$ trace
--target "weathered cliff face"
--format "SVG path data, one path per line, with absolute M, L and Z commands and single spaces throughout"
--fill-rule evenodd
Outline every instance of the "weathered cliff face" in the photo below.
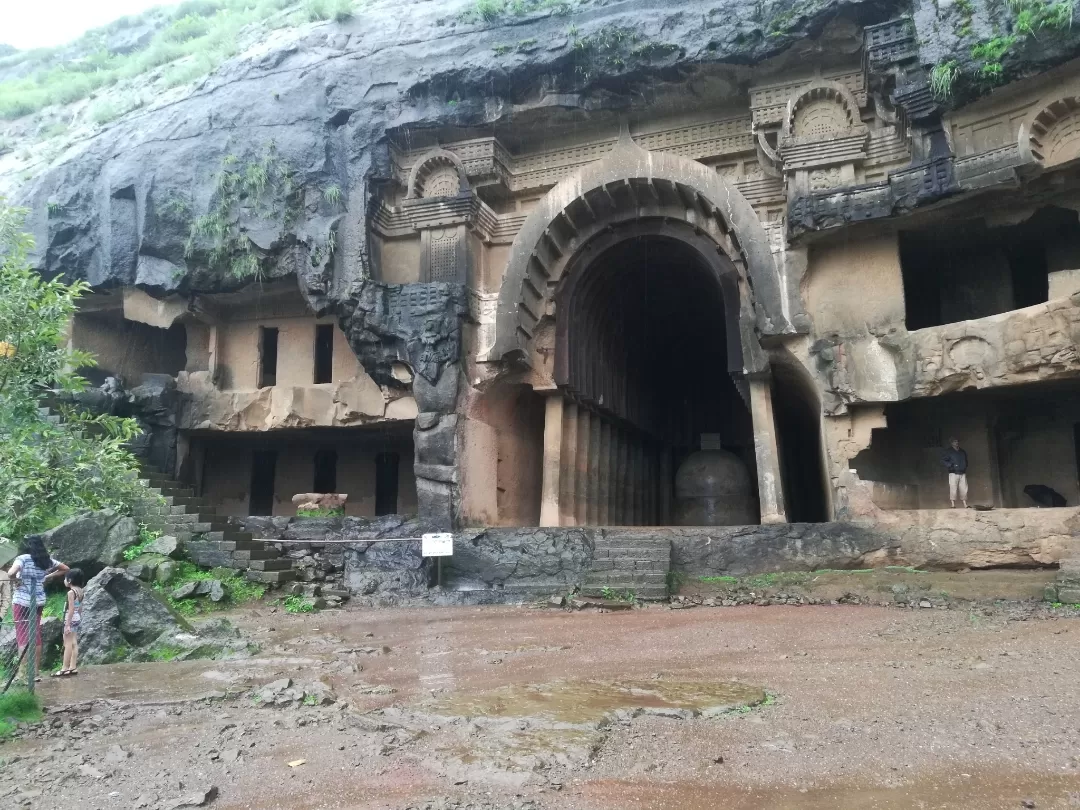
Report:
M 828 24 L 849 33 L 844 46 L 857 48 L 856 24 L 876 22 L 898 10 L 888 4 L 841 0 L 755 4 L 732 0 L 658 3 L 626 0 L 604 5 L 581 5 L 564 15 L 554 6 L 516 16 L 509 12 L 490 22 L 461 19 L 474 5 L 436 1 L 408 5 L 386 2 L 369 5 L 355 21 L 272 32 L 266 41 L 223 66 L 184 99 L 133 113 L 64 154 L 53 167 L 18 191 L 16 198 L 31 208 L 30 224 L 38 245 L 40 267 L 101 286 L 136 285 L 153 293 L 224 290 L 245 283 L 234 276 L 258 269 L 267 278 L 295 273 L 315 308 L 323 309 L 368 271 L 365 228 L 370 192 L 388 173 L 387 135 L 400 127 L 469 126 L 607 114 L 663 100 L 666 87 L 680 87 L 674 99 L 698 92 L 723 95 L 734 92 L 747 67 L 824 31 Z M 249 236 L 255 247 L 229 258 L 214 251 L 235 247 L 240 236 Z M 262 166 L 264 179 L 248 184 L 250 166 Z M 221 197 L 231 194 L 237 207 L 225 211 Z M 235 229 L 223 223 L 239 212 Z M 240 177 L 229 189 L 229 174 Z

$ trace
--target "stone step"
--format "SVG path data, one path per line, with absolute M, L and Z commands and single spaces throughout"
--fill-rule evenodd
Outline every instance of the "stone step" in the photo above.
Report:
M 237 560 L 237 565 L 241 567 L 246 567 L 252 571 L 259 571 L 264 572 L 292 570 L 292 561 L 288 559 L 253 559 L 249 561 Z M 237 555 L 243 552 L 238 552 L 233 555 L 235 560 Z
M 262 548 L 256 548 L 233 551 L 233 557 L 239 562 L 244 563 L 263 560 L 272 560 L 277 559 L 281 556 L 281 552 L 277 548 L 263 546 Z M 258 543 L 257 540 L 252 542 Z
M 195 493 L 192 489 L 178 485 L 168 486 L 158 486 L 148 485 L 148 490 L 151 494 L 168 497 L 169 496 L 194 497 Z
M 265 584 L 280 584 L 291 581 L 295 578 L 295 571 L 289 570 L 267 571 L 249 570 L 245 572 L 245 576 L 248 580 Z
M 607 546 L 594 548 L 593 559 L 619 559 L 623 558 L 652 560 L 669 562 L 671 554 L 669 548 L 633 548 Z
M 626 548 L 661 548 L 670 549 L 670 539 L 666 537 L 650 536 L 640 536 L 632 534 L 610 533 L 594 538 L 594 547 L 597 548 L 614 546 Z
M 257 541 L 250 539 L 250 535 L 245 539 L 211 539 L 219 533 L 213 532 L 201 537 L 198 542 L 211 544 L 213 548 L 222 551 L 231 553 L 236 552 L 249 552 L 266 550 L 265 545 Z
M 205 532 L 201 539 L 208 541 L 219 542 L 246 543 L 257 543 L 263 545 L 253 546 L 245 545 L 230 550 L 247 550 L 258 547 L 262 548 L 266 541 L 258 540 L 254 540 L 252 533 L 240 531 L 234 528 L 230 525 L 224 529 L 217 529 Z
M 196 511 L 204 511 L 211 510 L 213 505 L 205 498 L 194 496 L 183 496 L 172 495 L 168 496 L 162 496 L 164 501 L 164 505 L 172 508 L 179 507 L 189 507 Z
M 573 586 L 563 582 L 545 582 L 543 583 L 522 583 L 508 584 L 501 589 L 504 593 L 544 596 L 557 595 L 564 596 L 570 592 Z
M 655 568 L 661 571 L 665 571 L 671 567 L 670 559 L 650 559 L 643 557 L 602 557 L 594 558 L 590 565 L 597 570 L 609 570 L 613 568 Z
M 608 574 L 591 572 L 585 577 L 584 587 L 613 587 L 613 583 L 629 583 L 643 585 L 666 586 L 667 578 L 665 573 L 644 573 L 636 572 L 632 573 L 626 572 L 613 571 Z

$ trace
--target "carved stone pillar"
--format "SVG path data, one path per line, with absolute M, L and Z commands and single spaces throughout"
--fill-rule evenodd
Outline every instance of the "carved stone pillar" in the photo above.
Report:
M 611 484 L 611 425 L 606 421 L 601 421 L 600 430 L 600 443 L 598 473 L 597 521 L 598 525 L 609 525 L 610 517 L 609 501 Z
M 751 412 L 753 423 L 761 523 L 787 523 L 783 494 L 771 393 L 771 381 L 767 378 L 755 378 L 750 380 Z
M 587 497 L 586 512 L 588 525 L 597 525 L 599 518 L 599 482 L 601 439 L 601 419 L 595 414 L 590 414 L 589 427 L 589 436 Z
M 560 502 L 563 437 L 563 398 L 556 393 L 547 397 L 545 401 L 545 420 L 543 442 L 543 456 L 540 525 L 546 527 L 560 526 Z
M 576 506 L 577 500 L 577 455 L 578 433 L 578 406 L 569 400 L 563 400 L 562 414 L 563 418 L 562 445 L 560 452 L 559 513 L 560 525 L 572 526 L 577 524 Z
M 579 407 L 577 411 L 577 423 L 575 457 L 575 505 L 576 525 L 586 525 L 588 521 L 589 471 L 589 461 L 591 413 L 585 408 Z

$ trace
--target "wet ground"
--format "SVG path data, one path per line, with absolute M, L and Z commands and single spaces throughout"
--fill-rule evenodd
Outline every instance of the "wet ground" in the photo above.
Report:
M 0 746 L 0 800 L 10 807 L 165 808 L 217 789 L 212 808 L 574 808 L 582 810 L 685 808 L 1077 808 L 1080 799 L 1080 620 L 1003 607 L 976 611 L 845 606 L 796 608 L 777 606 L 579 613 L 512 607 L 345 610 L 296 617 L 261 607 L 233 618 L 264 650 L 254 659 L 87 667 L 77 678 L 43 683 L 40 690 L 51 709 L 41 732 Z M 256 701 L 261 688 L 287 677 L 290 682 L 277 707 Z M 333 689 L 334 703 L 322 704 L 321 690 L 307 687 L 317 681 Z

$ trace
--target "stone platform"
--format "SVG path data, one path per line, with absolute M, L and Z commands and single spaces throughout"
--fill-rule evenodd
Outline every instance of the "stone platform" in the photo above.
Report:
M 875 522 L 841 522 L 713 527 L 541 527 L 464 529 L 455 533 L 454 555 L 442 561 L 443 588 L 510 600 L 566 595 L 572 591 L 599 595 L 605 588 L 647 599 L 663 599 L 667 594 L 667 580 L 780 572 L 906 566 L 945 571 L 999 568 L 1050 568 L 1079 555 L 1080 507 L 1054 509 L 952 510 L 901 510 L 879 513 Z M 436 582 L 433 562 L 422 558 L 417 537 L 426 527 L 401 516 L 367 520 L 360 518 L 313 519 L 307 518 L 243 519 L 244 528 L 280 546 L 284 557 L 293 558 L 299 579 L 321 577 L 321 554 L 327 555 L 328 575 L 359 595 L 419 595 Z

